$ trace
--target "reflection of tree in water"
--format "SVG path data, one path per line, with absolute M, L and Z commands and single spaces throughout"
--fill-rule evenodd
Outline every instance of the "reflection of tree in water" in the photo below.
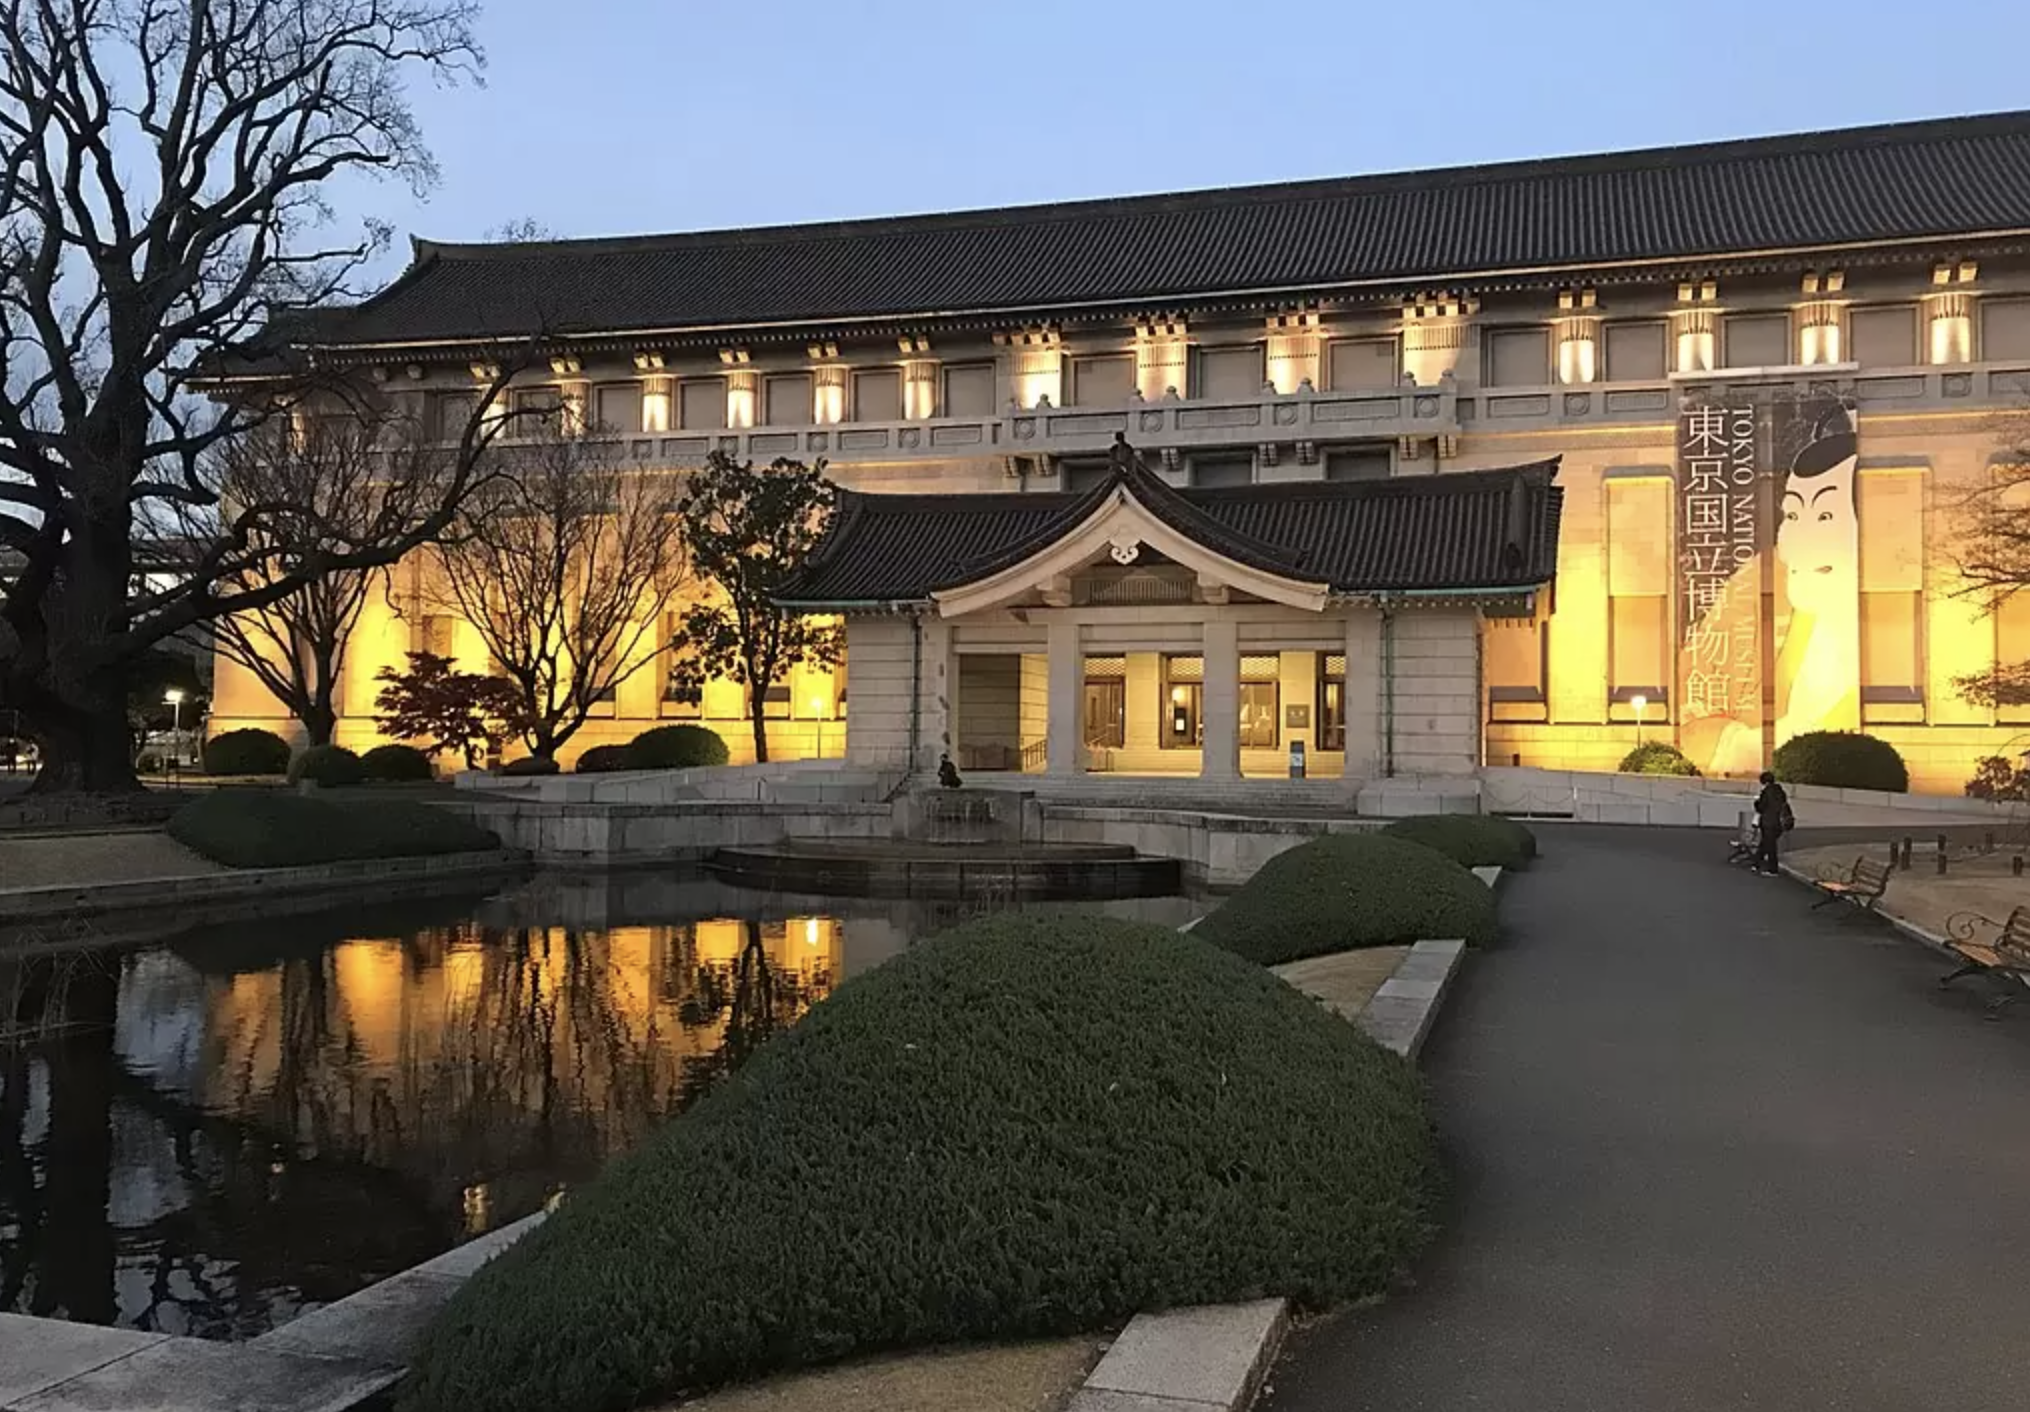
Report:
M 724 1020 L 720 1042 L 713 1049 L 686 1058 L 677 1108 L 686 1106 L 742 1065 L 762 1044 L 794 1023 L 814 1001 L 829 992 L 833 979 L 828 969 L 817 969 L 807 976 L 794 971 L 779 971 L 768 961 L 761 922 L 744 921 L 745 944 L 732 964 L 698 964 L 690 994 L 678 1011 L 686 1027 L 701 1029 Z

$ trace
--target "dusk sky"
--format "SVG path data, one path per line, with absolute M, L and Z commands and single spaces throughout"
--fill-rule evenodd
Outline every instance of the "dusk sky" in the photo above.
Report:
M 399 232 L 392 267 L 407 259 L 407 234 L 468 240 L 520 218 L 572 237 L 755 225 L 1105 196 L 1555 155 L 2030 106 L 2030 7 L 2021 0 L 1970 0 L 1950 8 L 1859 0 L 1717 0 L 1668 6 L 1576 0 L 1553 3 L 1240 4 L 1224 0 L 1032 0 L 1020 5 L 883 0 L 716 0 L 489 0 L 480 30 L 491 59 L 484 89 L 419 90 L 414 97 L 444 180 L 427 204 L 390 185 L 362 194 Z

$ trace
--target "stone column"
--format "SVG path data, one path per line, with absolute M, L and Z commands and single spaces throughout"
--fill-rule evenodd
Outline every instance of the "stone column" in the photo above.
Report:
M 1081 632 L 1077 622 L 1056 615 L 1049 620 L 1047 630 L 1047 674 L 1048 696 L 1046 731 L 1048 772 L 1053 775 L 1077 774 L 1083 771 L 1081 703 L 1083 671 Z
M 1350 790 L 1357 791 L 1361 784 L 1380 775 L 1382 702 L 1380 615 L 1373 609 L 1357 608 L 1349 610 L 1345 625 L 1345 648 L 1346 668 L 1342 699 L 1345 721 L 1345 753 L 1344 776 Z
M 1229 616 L 1208 617 L 1203 626 L 1203 670 L 1202 701 L 1203 745 L 1201 778 L 1214 780 L 1239 779 L 1238 718 L 1239 659 L 1237 622 Z

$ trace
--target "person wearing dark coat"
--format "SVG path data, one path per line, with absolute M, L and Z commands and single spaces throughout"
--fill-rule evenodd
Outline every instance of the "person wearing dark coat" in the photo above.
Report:
M 1758 825 L 1757 871 L 1773 876 L 1778 873 L 1778 842 L 1781 836 L 1796 825 L 1787 794 L 1771 772 L 1765 771 L 1760 776 L 1761 789 L 1755 801 Z

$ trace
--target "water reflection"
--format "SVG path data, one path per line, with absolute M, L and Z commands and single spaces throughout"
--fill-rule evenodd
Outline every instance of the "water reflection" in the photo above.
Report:
M 850 975 L 961 916 L 954 904 L 821 903 L 748 895 L 699 878 L 620 878 L 541 878 L 503 895 L 382 911 L 359 909 L 222 927 L 127 955 L 75 954 L 0 961 L 0 1309 L 210 1337 L 247 1338 L 534 1209 L 689 1102 Z M 1191 913 L 1182 899 L 1148 899 L 1109 908 L 1175 923 Z

